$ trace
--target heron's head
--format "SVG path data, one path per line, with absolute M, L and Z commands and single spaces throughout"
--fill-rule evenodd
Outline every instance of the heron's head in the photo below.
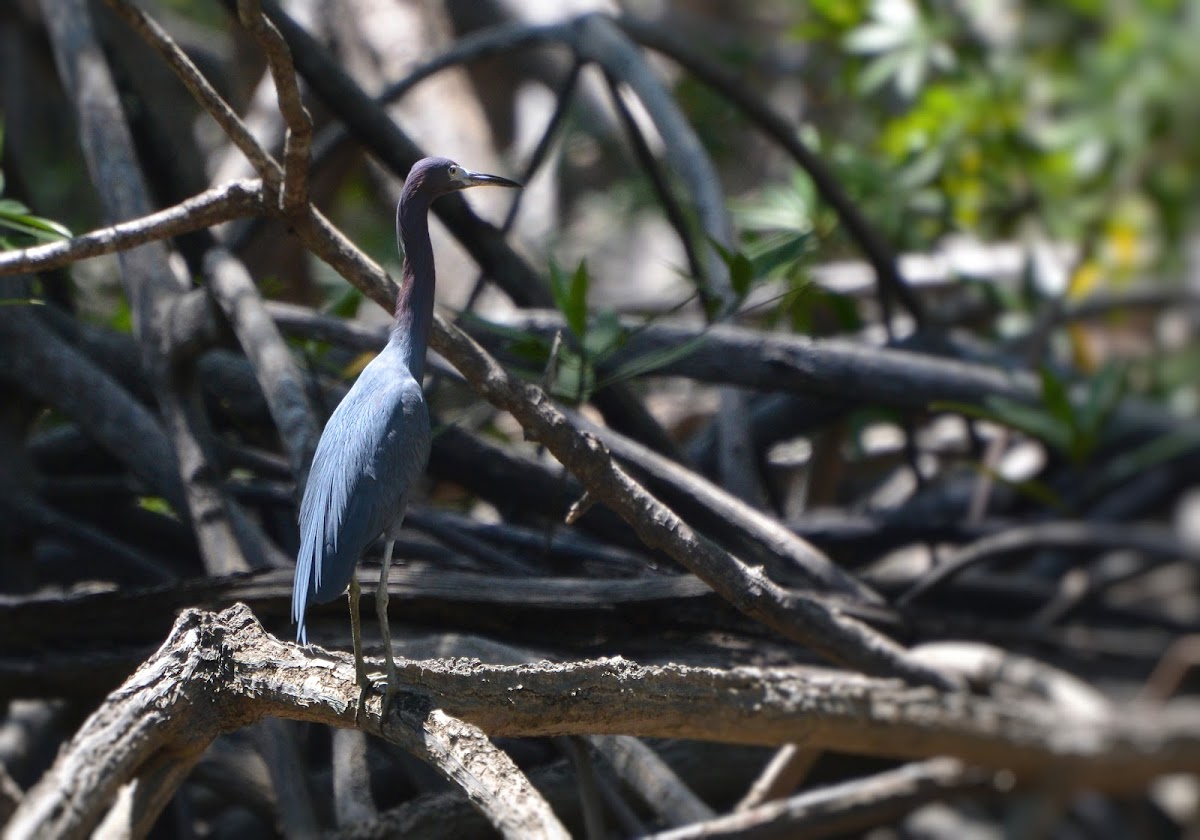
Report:
M 444 194 L 478 186 L 494 186 L 520 188 L 521 184 L 503 177 L 471 171 L 449 159 L 438 157 L 427 157 L 414 164 L 407 177 L 404 190 L 406 194 L 427 196 L 431 200 Z

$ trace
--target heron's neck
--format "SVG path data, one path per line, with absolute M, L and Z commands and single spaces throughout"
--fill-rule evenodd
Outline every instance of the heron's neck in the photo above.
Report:
M 389 341 L 399 347 L 413 377 L 419 382 L 422 378 L 432 318 L 435 293 L 435 269 L 428 227 L 428 202 L 402 201 L 397 215 L 397 228 L 399 240 L 404 251 L 404 265 L 396 305 L 394 322 Z

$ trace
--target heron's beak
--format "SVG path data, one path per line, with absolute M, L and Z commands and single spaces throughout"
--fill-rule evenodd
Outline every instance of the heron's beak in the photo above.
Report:
M 464 187 L 487 186 L 493 186 L 513 188 L 522 188 L 522 184 L 503 177 L 489 174 L 470 172 L 468 171 L 463 174 L 462 182 Z

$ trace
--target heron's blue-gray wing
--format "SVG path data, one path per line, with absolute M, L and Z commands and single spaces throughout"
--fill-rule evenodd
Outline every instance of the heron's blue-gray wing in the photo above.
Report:
M 369 364 L 333 414 L 319 442 L 300 509 L 300 543 L 293 592 L 292 615 L 298 625 L 297 638 L 306 642 L 304 616 L 309 599 L 319 603 L 331 600 L 344 591 L 365 549 L 403 516 L 408 489 L 426 468 L 430 442 L 429 423 L 422 390 L 390 347 Z

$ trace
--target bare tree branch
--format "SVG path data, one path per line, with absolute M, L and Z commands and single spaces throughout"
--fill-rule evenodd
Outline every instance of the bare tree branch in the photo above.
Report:
M 900 597 L 899 604 L 908 604 L 948 582 L 967 569 L 987 561 L 1013 555 L 1027 556 L 1029 552 L 1039 549 L 1057 549 L 1130 550 L 1145 555 L 1158 563 L 1193 557 L 1194 553 L 1172 532 L 1164 528 L 1145 525 L 1141 526 L 1119 523 L 1058 521 L 1038 523 L 1007 529 L 1002 532 L 984 537 L 943 558 L 939 564 Z
M 309 152 L 311 147 L 313 130 L 311 117 L 303 104 L 290 51 L 278 30 L 263 13 L 259 0 L 238 0 L 238 13 L 242 24 L 249 31 L 265 54 L 275 86 L 280 111 L 288 127 L 284 146 L 283 181 L 280 198 L 280 209 L 288 216 L 301 213 L 308 203 Z
M 625 784 L 641 798 L 644 804 L 669 825 L 684 825 L 713 818 L 715 812 L 687 786 L 655 751 L 640 740 L 630 736 L 611 735 L 607 736 L 593 736 L 589 739 L 595 749 L 612 767 Z
M 162 647 L 86 721 L 43 779 L 29 791 L 4 831 L 6 840 L 52 836 L 66 838 L 88 836 L 122 787 L 137 779 L 129 795 L 137 802 L 116 805 L 137 816 L 134 825 L 147 825 L 185 774 L 216 735 L 233 731 L 269 715 L 353 727 L 358 689 L 351 681 L 328 693 L 348 671 L 339 658 L 311 657 L 299 648 L 267 636 L 247 608 L 239 606 L 218 615 L 189 610 L 182 615 Z M 379 721 L 377 702 L 368 730 L 413 752 L 463 789 L 474 803 L 507 838 L 568 836 L 537 791 L 504 753 L 496 749 L 479 729 L 421 701 L 393 709 L 387 721 Z M 137 788 L 149 784 L 158 795 L 140 797 Z M 279 669 L 260 658 L 283 654 Z
M 315 411 L 308 397 L 303 376 L 268 311 L 257 289 L 242 264 L 223 248 L 214 248 L 205 256 L 204 267 L 209 287 L 225 312 L 262 388 L 298 486 L 304 486 L 320 434 Z
M 761 568 L 750 568 L 696 532 L 618 467 L 598 439 L 575 428 L 539 388 L 515 381 L 491 356 L 455 327 L 436 316 L 431 344 L 465 376 L 482 397 L 513 414 L 531 437 L 542 443 L 583 482 L 592 498 L 608 506 L 633 526 L 646 545 L 661 549 L 713 587 L 715 591 L 739 609 L 781 633 L 806 644 L 833 661 L 871 673 L 899 676 L 920 683 L 945 687 L 954 683 L 935 670 L 912 663 L 898 644 L 804 593 L 782 589 L 767 578 Z
M 879 346 L 838 338 L 824 339 L 780 333 L 766 333 L 723 323 L 702 328 L 625 318 L 627 338 L 605 361 L 625 376 L 646 375 L 676 376 L 767 391 L 784 391 L 817 395 L 849 404 L 866 403 L 923 410 L 938 401 L 984 405 L 994 395 L 1032 405 L 1041 405 L 1039 379 L 1026 371 L 925 352 L 906 346 Z M 1109 439 L 1126 435 L 1144 438 L 1177 429 L 1177 421 L 1153 405 L 1127 398 L 1115 411 L 1106 429 Z M 547 338 L 563 326 L 562 316 L 554 311 L 526 311 L 506 320 L 506 326 Z M 477 335 L 491 347 L 499 345 L 481 325 Z
M 215 187 L 172 207 L 121 223 L 57 242 L 26 248 L 0 252 L 0 275 L 45 271 L 64 267 L 83 259 L 125 250 L 149 242 L 165 239 L 240 218 L 257 215 L 263 212 L 261 182 L 254 180 L 238 180 Z
M 865 778 L 832 785 L 742 811 L 652 835 L 653 840 L 752 840 L 756 838 L 787 836 L 818 838 L 855 833 L 900 817 L 922 804 L 957 794 L 997 791 L 1000 786 L 985 772 L 967 769 L 957 760 L 941 758 L 910 764 Z
M 0 376 L 38 399 L 42 404 L 54 406 L 115 457 L 151 491 L 160 495 L 178 510 L 186 509 L 185 497 L 170 442 L 157 418 L 104 371 L 51 330 L 32 312 L 9 306 L 0 320 L 0 352 L 6 361 L 0 368 Z M 128 445 L 131 436 L 139 442 L 137 448 Z
M 19 787 L 11 777 L 6 767 L 0 763 L 0 826 L 5 825 L 15 811 L 22 798 L 22 792 Z
M 190 515 L 210 570 L 221 573 L 265 566 L 273 561 L 273 549 L 267 537 L 229 501 L 223 492 L 206 448 L 212 436 L 193 384 L 166 351 L 171 348 L 170 318 L 185 289 L 171 272 L 168 249 L 160 242 L 151 242 L 119 253 L 121 272 L 145 366 L 152 379 L 183 482 L 187 505 L 178 509 Z M 116 89 L 92 28 L 89 10 L 83 0 L 66 0 L 67 5 L 45 1 L 44 15 L 62 82 L 75 108 L 85 157 L 108 219 L 115 220 L 147 216 L 151 211 L 148 191 L 137 160 Z
M 107 0 L 109 6 L 119 15 L 148 43 L 155 48 L 193 96 L 214 119 L 229 138 L 246 156 L 270 193 L 278 189 L 283 176 L 282 167 L 263 149 L 243 122 L 193 63 L 156 21 L 128 0 Z
M 734 808 L 735 813 L 750 810 L 771 801 L 784 798 L 792 793 L 803 781 L 820 755 L 820 751 L 812 749 L 793 743 L 784 745 L 778 750 L 746 793 Z
M 1104 713 L 1068 713 L 1056 705 L 1009 698 L 998 700 L 815 669 L 640 667 L 619 658 L 576 663 L 490 666 L 467 660 L 406 662 L 400 670 L 405 692 L 386 720 L 379 719 L 381 696 L 370 696 L 362 716 L 364 730 L 406 747 L 460 785 L 507 836 L 563 835 L 556 819 L 507 757 L 490 747 L 485 737 L 572 734 L 626 734 L 764 744 L 803 742 L 814 747 L 882 756 L 920 758 L 950 755 L 970 765 L 1011 771 L 1018 781 L 1052 781 L 1060 790 L 1084 786 L 1132 793 L 1163 773 L 1190 772 L 1200 765 L 1200 705 L 1185 700 L 1152 709 L 1131 707 Z M 186 610 L 163 646 L 83 726 L 47 774 L 27 795 L 7 828 L 7 837 L 80 836 L 96 824 L 120 787 L 136 777 L 178 778 L 177 768 L 193 765 L 213 737 L 269 715 L 345 727 L 355 725 L 358 693 L 351 656 L 284 643 L 266 634 L 246 606 L 238 605 L 218 614 Z

